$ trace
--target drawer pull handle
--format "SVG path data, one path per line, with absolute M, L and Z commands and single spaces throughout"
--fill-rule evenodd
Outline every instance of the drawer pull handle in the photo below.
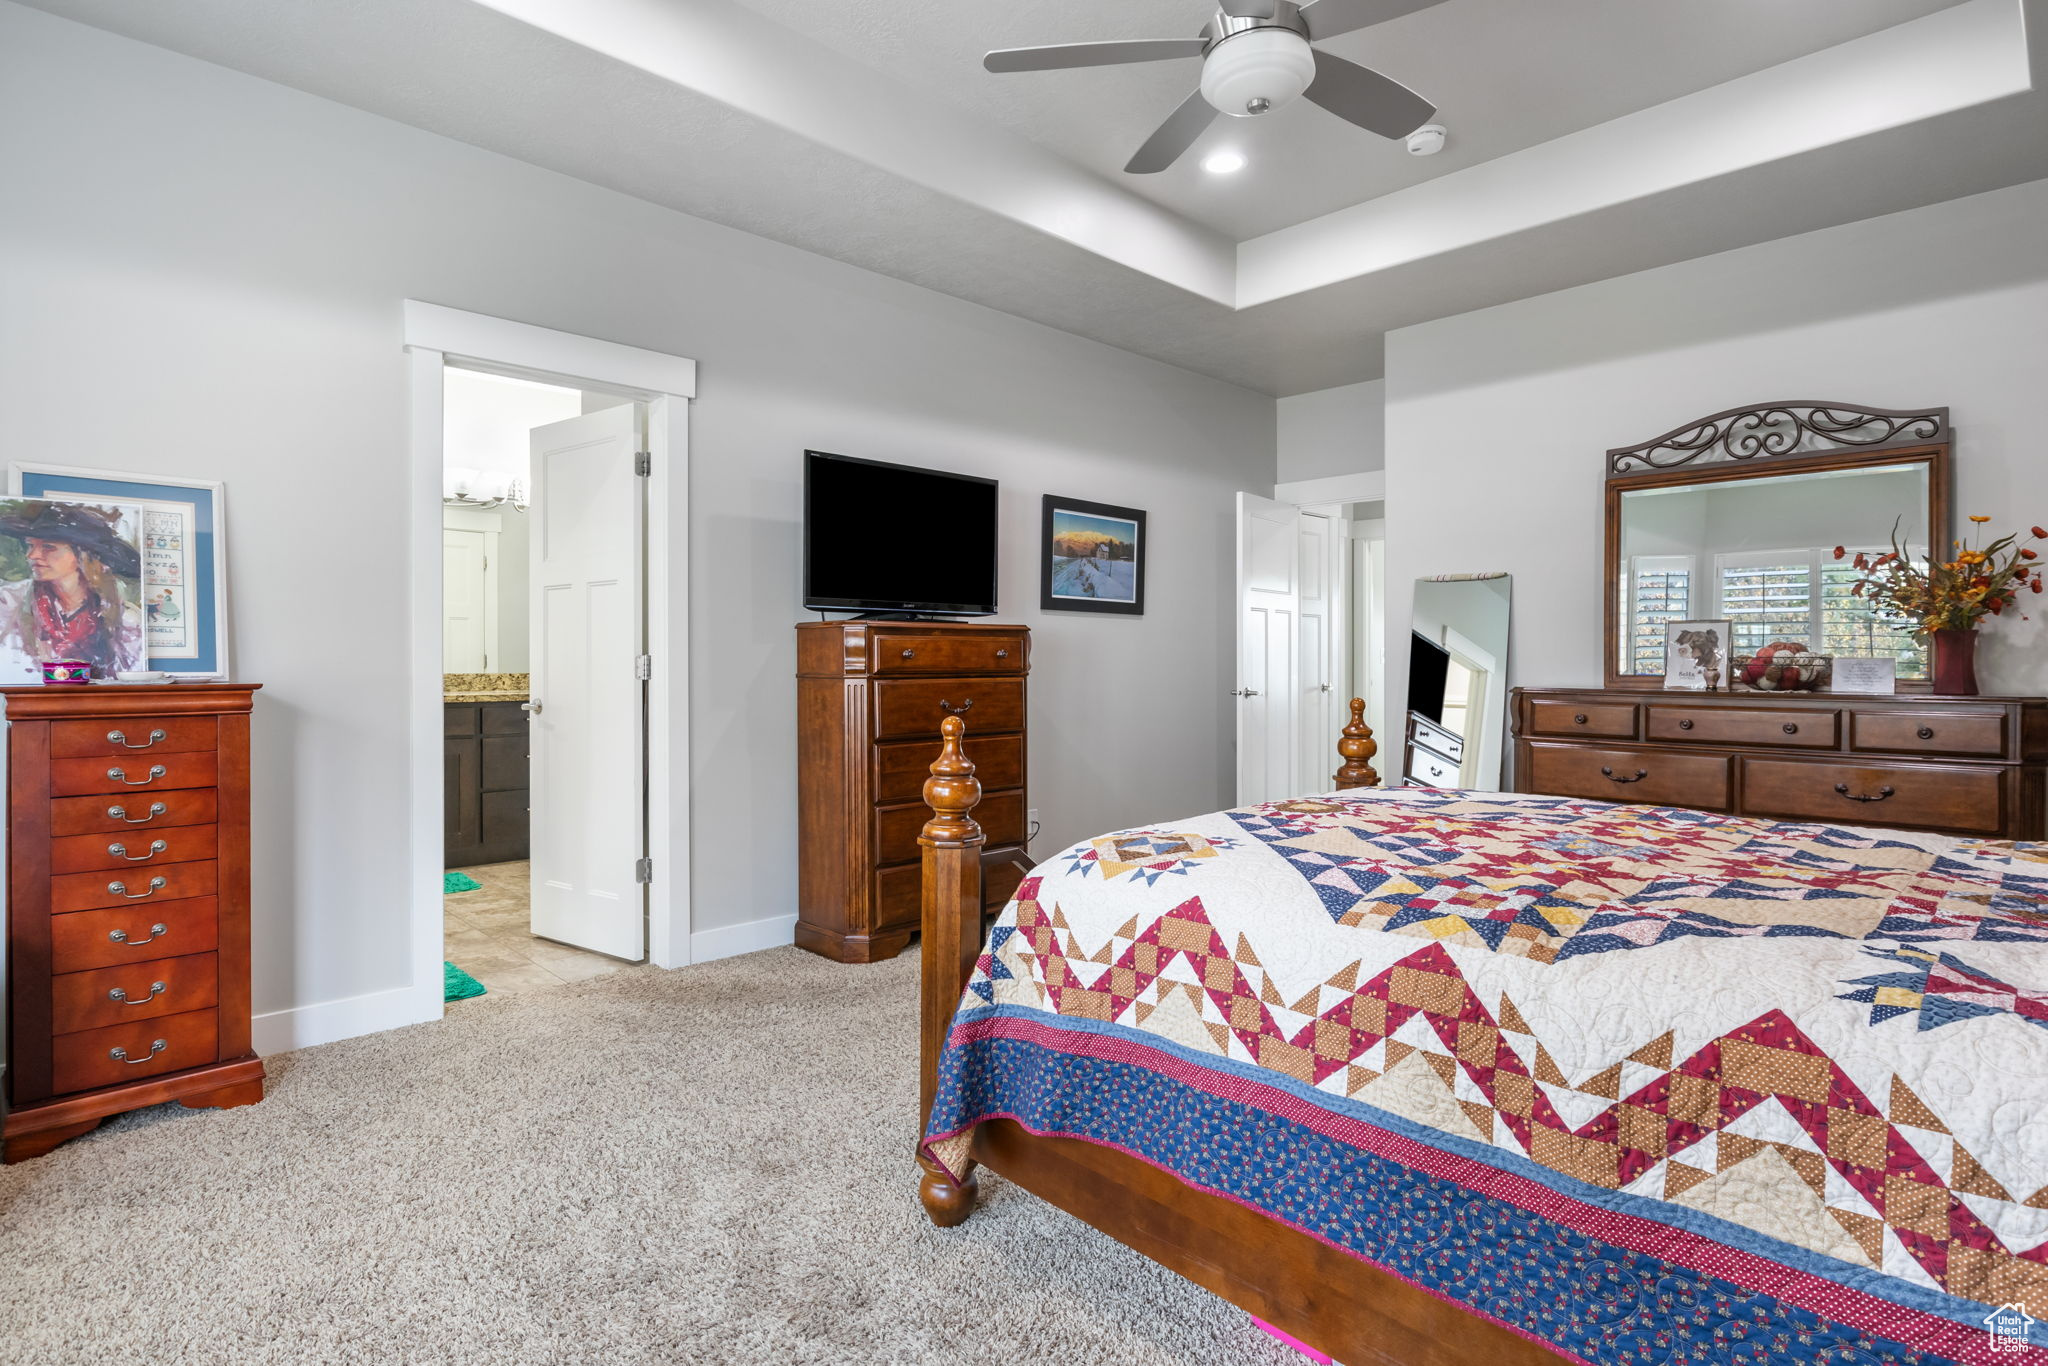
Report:
M 901 651 L 900 657 L 904 659 L 912 659 L 916 656 L 914 649 L 906 648 Z
M 1647 771 L 1643 769 L 1637 769 L 1633 777 L 1621 777 L 1616 775 L 1611 767 L 1603 766 L 1600 771 L 1603 775 L 1620 784 L 1626 784 L 1640 781 L 1647 777 Z
M 167 804 L 160 802 L 153 802 L 145 816 L 138 818 L 129 818 L 125 807 L 121 805 L 110 806 L 107 810 L 107 816 L 111 819 L 120 820 L 130 824 L 146 824 L 167 813 Z
M 1583 713 L 1578 713 L 1573 716 L 1574 724 L 1581 725 L 1588 724 L 1588 716 Z
M 1881 786 L 1876 795 L 1866 795 L 1851 793 L 1846 783 L 1838 783 L 1833 790 L 1853 801 L 1866 803 L 1883 801 L 1894 794 L 1894 788 L 1889 785 Z
M 974 700 L 970 697 L 957 707 L 942 698 L 939 704 L 940 709 L 952 715 L 961 715 L 970 710 Z
M 1005 659 L 1009 657 L 1009 651 L 1005 648 L 999 648 L 995 653 L 996 659 Z
M 141 1065 L 149 1061 L 168 1047 L 167 1039 L 159 1038 L 152 1042 L 147 1054 L 142 1058 L 131 1059 L 124 1047 L 116 1046 L 111 1049 L 109 1055 L 111 1059 L 122 1062 L 127 1065 Z
M 1694 728 L 1694 724 L 1693 719 L 1688 718 L 1679 720 L 1679 729 L 1688 731 Z
M 146 945 L 168 933 L 168 925 L 162 922 L 152 924 L 150 937 L 142 940 L 130 941 L 127 931 L 118 929 L 110 932 L 108 937 L 111 941 L 134 947 Z
M 1798 725 L 1795 723 L 1783 723 L 1782 729 L 1784 734 L 1793 735 L 1798 732 Z
M 147 749 L 165 740 L 167 736 L 163 729 L 158 728 L 151 731 L 148 740 L 141 744 L 133 744 L 128 741 L 124 732 L 120 730 L 109 731 L 106 737 L 108 742 L 133 750 Z
M 1931 740 L 1936 735 L 1934 730 L 1931 726 L 1922 725 L 1917 729 L 1916 733 L 1919 738 L 1923 740 Z
M 147 890 L 137 893 L 128 893 L 125 882 L 117 880 L 109 883 L 107 889 L 109 894 L 121 896 L 127 899 L 145 899 L 152 896 L 167 885 L 167 879 L 161 875 L 151 878 Z
M 146 778 L 139 780 L 128 780 L 122 767 L 110 767 L 107 771 L 107 778 L 130 785 L 148 785 L 157 779 L 167 775 L 167 768 L 162 764 L 151 765 Z
M 110 989 L 108 996 L 110 1000 L 130 1006 L 146 1004 L 167 990 L 167 984 L 162 981 L 156 981 L 151 984 L 149 993 L 139 1000 L 131 999 L 123 988 L 117 987 Z
M 160 839 L 152 841 L 147 852 L 141 855 L 128 855 L 124 844 L 119 842 L 111 843 L 108 847 L 109 856 L 122 858 L 128 861 L 147 861 L 168 849 L 167 841 Z

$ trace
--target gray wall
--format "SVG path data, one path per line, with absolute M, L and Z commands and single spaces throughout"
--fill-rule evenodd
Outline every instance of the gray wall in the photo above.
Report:
M 1277 405 L 1278 480 L 1285 482 L 1380 470 L 1385 464 L 1384 431 L 1385 381 L 1374 380 L 1278 399 Z
M 1388 342 L 1388 580 L 1389 640 L 1405 638 L 1409 608 L 1404 587 L 1421 575 L 1503 568 L 1515 576 L 1511 678 L 1523 686 L 1598 685 L 1601 679 L 1602 454 L 1726 408 L 1773 400 L 1816 399 L 1898 408 L 1950 405 L 1957 430 L 1957 514 L 1990 513 L 1997 531 L 2048 522 L 2048 469 L 2041 401 L 2048 351 L 2048 182 L 2039 182 L 1654 270 L 1400 330 Z M 2024 694 L 2048 692 L 2048 620 L 2029 610 L 2030 621 L 1997 620 L 1988 627 L 1979 660 L 1985 690 Z M 1405 695 L 1405 660 L 1389 655 L 1389 695 Z
M 791 913 L 795 887 L 794 624 L 799 612 L 800 453 L 807 445 L 1002 478 L 1003 618 L 1035 626 L 1032 770 L 1044 852 L 1089 833 L 1223 805 L 1230 781 L 1231 493 L 1274 482 L 1272 399 L 681 215 L 306 95 L 10 5 L 0 3 L 0 299 L 0 446 L 51 461 L 226 480 L 237 673 L 262 682 L 256 734 L 256 1009 L 265 1013 L 402 986 L 407 982 L 405 849 L 407 417 L 400 302 L 409 297 L 696 358 L 701 363 L 689 492 L 693 888 L 698 930 Z M 1038 498 L 1045 491 L 1147 508 L 1152 541 L 1146 617 L 1041 616 L 1036 608 Z

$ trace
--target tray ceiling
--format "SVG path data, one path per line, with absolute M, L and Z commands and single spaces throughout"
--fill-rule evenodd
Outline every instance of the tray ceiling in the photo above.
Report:
M 988 48 L 1129 38 L 1191 36 L 1214 10 L 1197 0 L 814 0 L 739 0 L 757 13 L 965 111 L 991 120 L 1232 240 L 1244 240 L 1584 129 L 1950 7 L 1961 0 L 1538 0 L 1454 0 L 1320 45 L 1335 54 L 1380 69 L 1433 100 L 1452 135 L 1443 153 L 1426 159 L 1348 125 L 1304 101 L 1261 120 L 1218 120 L 1191 154 L 1157 176 L 1122 175 L 1128 156 L 1198 83 L 1198 60 L 999 76 L 983 71 L 980 58 Z M 1245 171 L 1222 178 L 1200 170 L 1200 153 L 1228 145 L 1249 158 Z
M 1207 177 L 1189 162 L 1162 177 L 1127 177 L 1114 169 L 1195 80 L 1195 63 L 995 77 L 978 66 L 987 47 L 1193 31 L 1203 11 L 1178 0 L 898 0 L 331 0 L 305 5 L 263 0 L 27 0 L 34 7 L 268 79 L 666 206 L 1272 394 L 1297 393 L 1377 376 L 1388 329 L 1714 252 L 2048 176 L 2048 99 L 2031 75 L 2048 69 L 2048 0 L 1456 0 L 1332 42 L 1333 51 L 1386 68 L 1441 101 L 1452 144 L 1440 157 L 1419 159 L 1303 104 L 1236 132 L 1253 164 L 1236 177 Z

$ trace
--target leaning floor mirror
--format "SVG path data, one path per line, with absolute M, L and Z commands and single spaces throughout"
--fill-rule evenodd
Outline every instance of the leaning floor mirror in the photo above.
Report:
M 1505 572 L 1435 576 L 1415 583 L 1409 656 L 1408 705 L 1403 772 L 1409 785 L 1495 791 L 1502 788 L 1508 693 L 1507 674 L 1512 579 Z

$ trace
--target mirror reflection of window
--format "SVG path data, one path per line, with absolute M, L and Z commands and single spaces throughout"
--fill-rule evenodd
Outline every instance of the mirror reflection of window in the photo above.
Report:
M 1630 562 L 1631 582 L 1627 590 L 1630 613 L 1626 638 L 1624 668 L 1633 673 L 1662 673 L 1665 666 L 1666 622 L 1697 619 L 1689 604 L 1694 565 L 1690 556 L 1635 556 Z
M 1895 532 L 1908 540 L 1908 552 L 1922 558 L 1929 517 L 1928 467 L 1919 463 L 1737 479 L 1628 491 L 1621 495 L 1620 671 L 1630 675 L 1661 675 L 1664 671 L 1664 624 L 1671 620 L 1726 619 L 1732 623 L 1731 651 L 1737 662 L 1773 642 L 1794 640 L 1824 654 L 1891 656 L 1902 679 L 1926 678 L 1926 651 L 1901 618 L 1881 611 L 1850 591 L 1858 576 L 1850 558 L 1859 550 L 1874 554 L 1888 550 Z M 1850 557 L 1834 559 L 1836 545 L 1845 546 Z

